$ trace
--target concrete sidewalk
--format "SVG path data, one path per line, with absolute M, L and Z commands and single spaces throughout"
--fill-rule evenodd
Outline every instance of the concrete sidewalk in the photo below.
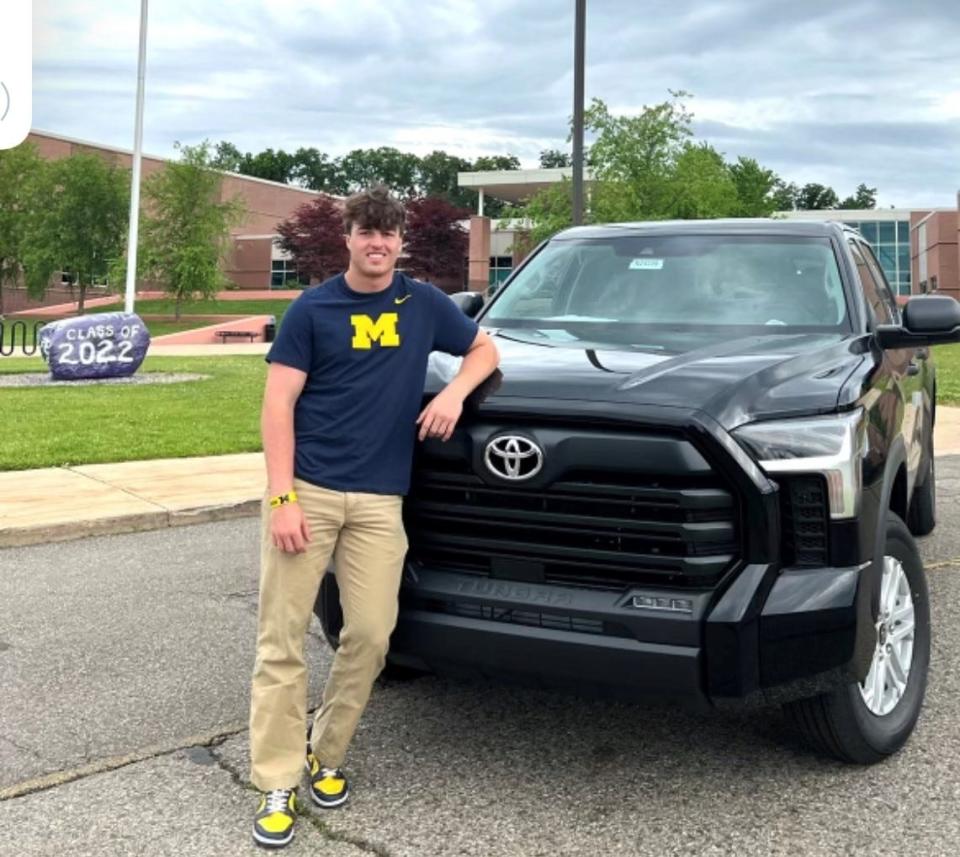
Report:
M 0 547 L 7 547 L 61 541 L 85 536 L 140 531 L 257 514 L 267 484 L 262 452 L 209 457 L 159 460 L 7 472 L 0 473 Z
M 85 536 L 148 530 L 257 514 L 267 484 L 262 453 L 258 453 L 92 465 L 0 473 L 0 548 L 66 540 Z M 960 455 L 960 408 L 939 407 L 935 443 L 938 456 Z

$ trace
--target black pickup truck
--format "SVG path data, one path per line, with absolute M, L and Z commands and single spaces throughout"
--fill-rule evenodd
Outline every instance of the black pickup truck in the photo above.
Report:
M 405 511 L 410 546 L 388 666 L 453 674 L 470 673 L 593 694 L 682 698 L 713 706 L 782 705 L 805 737 L 820 749 L 850 762 L 873 763 L 898 750 L 910 736 L 922 708 L 930 651 L 930 615 L 924 569 L 913 538 L 934 529 L 936 380 L 929 345 L 960 340 L 960 304 L 948 296 L 917 296 L 899 308 L 868 243 L 843 224 L 777 221 L 714 221 L 577 227 L 539 246 L 490 302 L 470 293 L 455 298 L 497 340 L 502 367 L 470 401 L 451 441 L 421 443 Z M 335 646 L 341 622 L 334 575 L 327 575 L 315 610 Z M 428 398 L 456 373 L 456 361 L 434 354 L 427 380 Z

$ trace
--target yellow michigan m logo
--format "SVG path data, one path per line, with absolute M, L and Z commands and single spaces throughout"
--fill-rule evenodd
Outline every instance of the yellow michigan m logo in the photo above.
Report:
M 377 341 L 381 347 L 398 347 L 400 343 L 400 338 L 397 331 L 398 313 L 382 313 L 375 321 L 365 314 L 351 315 L 351 322 L 354 332 L 352 343 L 353 349 L 371 349 L 373 341 Z

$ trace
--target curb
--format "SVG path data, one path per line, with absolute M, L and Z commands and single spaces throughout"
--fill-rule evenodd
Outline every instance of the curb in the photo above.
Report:
M 88 537 L 150 531 L 188 525 L 259 516 L 262 501 L 261 497 L 231 503 L 168 511 L 147 512 L 95 520 L 77 521 L 0 531 L 0 548 L 22 547 L 47 543 L 64 542 Z

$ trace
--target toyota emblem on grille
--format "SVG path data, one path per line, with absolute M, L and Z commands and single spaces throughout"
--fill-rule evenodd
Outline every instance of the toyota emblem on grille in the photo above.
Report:
M 518 435 L 501 435 L 488 442 L 485 452 L 485 463 L 490 471 L 501 478 L 513 481 L 520 481 L 528 479 L 539 473 L 543 465 L 543 451 L 535 442 L 526 437 Z

